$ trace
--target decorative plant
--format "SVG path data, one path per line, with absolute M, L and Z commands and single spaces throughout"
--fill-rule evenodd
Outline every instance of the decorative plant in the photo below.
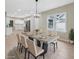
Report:
M 69 35 L 69 39 L 73 41 L 74 41 L 74 29 L 71 29 Z

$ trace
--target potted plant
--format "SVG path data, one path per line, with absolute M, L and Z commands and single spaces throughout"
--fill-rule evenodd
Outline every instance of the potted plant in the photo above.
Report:
M 74 43 L 74 29 L 71 29 L 69 33 L 69 35 L 70 43 Z

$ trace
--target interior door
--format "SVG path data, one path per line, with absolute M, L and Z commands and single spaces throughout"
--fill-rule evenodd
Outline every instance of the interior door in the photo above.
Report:
M 27 21 L 26 22 L 26 31 L 30 31 L 30 20 L 29 20 Z

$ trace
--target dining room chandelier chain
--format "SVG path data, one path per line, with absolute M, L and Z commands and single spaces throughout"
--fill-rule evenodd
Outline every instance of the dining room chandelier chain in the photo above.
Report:
M 34 0 L 36 1 L 36 16 L 37 14 L 37 4 L 38 0 Z

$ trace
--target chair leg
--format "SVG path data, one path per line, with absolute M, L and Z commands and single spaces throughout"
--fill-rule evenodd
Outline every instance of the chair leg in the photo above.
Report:
M 19 47 L 21 48 L 21 43 L 19 43 Z
M 25 47 L 25 58 L 23 59 L 26 59 L 26 55 L 27 49 Z
M 18 43 L 17 46 L 17 50 L 19 46 L 19 45 Z
M 17 49 L 19 46 L 19 42 L 17 45 Z
M 21 53 L 22 53 L 23 47 L 22 45 L 21 49 Z
M 22 45 L 21 47 L 21 54 L 22 52 Z
M 55 43 L 54 45 L 54 53 L 55 51 Z
M 56 48 L 58 48 L 57 41 L 56 43 Z
M 34 58 L 37 59 L 37 57 Z
M 21 52 L 21 48 L 22 48 L 20 43 L 19 46 L 19 52 Z
M 29 55 L 30 56 L 28 51 L 28 59 L 29 59 Z
M 43 53 L 43 59 L 45 58 Z
M 20 43 L 17 44 L 17 48 L 19 51 L 20 45 Z

